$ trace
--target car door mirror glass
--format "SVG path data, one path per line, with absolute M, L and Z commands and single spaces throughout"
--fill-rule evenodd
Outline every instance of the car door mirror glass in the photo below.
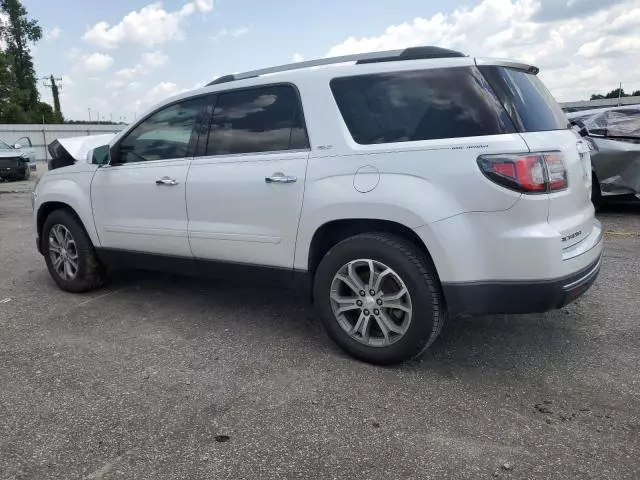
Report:
M 92 156 L 92 164 L 99 165 L 106 165 L 110 163 L 110 145 L 104 145 L 94 148 Z
M 17 143 L 15 144 L 14 145 L 14 149 L 21 149 L 22 147 L 22 145 L 18 143 Z

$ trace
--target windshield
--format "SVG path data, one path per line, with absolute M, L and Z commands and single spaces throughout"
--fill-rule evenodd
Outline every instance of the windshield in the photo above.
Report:
M 9 146 L 9 145 L 2 141 L 0 141 L 0 149 L 13 149 L 13 147 Z

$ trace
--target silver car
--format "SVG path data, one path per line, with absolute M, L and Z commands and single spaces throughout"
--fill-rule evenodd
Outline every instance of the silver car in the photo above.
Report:
M 0 140 L 0 179 L 9 180 L 25 180 L 29 178 L 31 171 L 36 169 L 35 158 L 35 151 L 29 138 L 24 136 L 12 146 Z
M 577 126 L 583 136 L 588 140 L 591 150 L 593 177 L 592 201 L 597 208 L 602 201 L 615 196 L 634 196 L 640 200 L 640 105 L 634 106 L 611 107 L 593 110 L 573 112 L 566 115 L 570 121 Z

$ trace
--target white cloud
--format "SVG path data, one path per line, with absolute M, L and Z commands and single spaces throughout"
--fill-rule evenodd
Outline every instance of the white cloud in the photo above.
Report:
M 356 38 L 351 36 L 328 50 L 327 56 L 395 49 L 421 45 L 435 45 L 459 50 L 472 56 L 510 57 L 541 66 L 541 77 L 559 100 L 575 100 L 589 98 L 591 93 L 605 92 L 617 87 L 619 80 L 635 89 L 640 88 L 640 72 L 637 53 L 640 49 L 640 0 L 624 0 L 606 9 L 600 9 L 592 1 L 587 13 L 580 18 L 567 18 L 559 11 L 558 19 L 542 20 L 549 17 L 548 2 L 541 6 L 540 0 L 483 0 L 471 8 L 459 8 L 448 14 L 439 13 L 429 18 L 418 17 L 409 22 L 390 26 L 378 36 Z
M 132 79 L 148 73 L 144 65 L 138 64 L 133 67 L 129 67 L 118 70 L 114 75 L 118 78 L 124 80 Z
M 161 101 L 171 96 L 187 91 L 189 89 L 179 88 L 178 85 L 172 82 L 161 82 L 156 85 L 147 91 L 147 93 L 143 96 L 141 100 L 136 101 L 136 108 L 139 108 L 152 105 Z
M 45 30 L 44 35 L 44 39 L 51 42 L 56 41 L 60 36 L 62 32 L 60 28 L 58 27 L 53 27 L 55 28 Z
M 203 13 L 207 13 L 213 10 L 214 6 L 214 1 L 212 0 L 194 0 L 196 1 L 192 2 L 197 10 Z
M 145 65 L 149 67 L 155 68 L 163 65 L 167 62 L 168 58 L 165 54 L 159 51 L 153 51 L 155 52 L 150 52 L 142 54 L 142 60 Z
M 120 80 L 113 80 L 108 82 L 107 81 L 106 87 L 109 89 L 118 89 L 124 86 L 125 84 L 125 82 Z
M 210 38 L 215 41 L 219 40 L 225 37 L 229 37 L 238 38 L 245 35 L 249 32 L 249 28 L 245 26 L 241 27 L 230 29 L 224 28 Z
M 118 70 L 115 74 L 116 80 L 121 83 L 113 83 L 118 86 L 117 88 L 124 86 L 127 80 L 132 80 L 140 77 L 144 75 L 148 75 L 152 69 L 162 66 L 167 62 L 168 58 L 166 55 L 159 51 L 152 52 L 142 53 L 141 62 L 132 67 L 129 67 Z
M 109 68 L 113 64 L 114 60 L 112 56 L 96 52 L 94 53 L 83 53 L 73 51 L 73 57 L 76 61 L 74 68 L 77 71 L 83 71 L 89 73 L 96 73 L 101 72 Z
M 147 46 L 151 46 L 164 43 L 171 40 L 182 38 L 182 28 L 186 18 L 196 12 L 207 13 L 213 10 L 213 0 L 194 0 L 183 5 L 180 10 L 170 12 L 164 9 L 162 1 L 152 3 L 137 11 L 130 12 L 117 24 L 112 26 L 104 21 L 98 23 L 89 28 L 83 37 L 84 40 L 98 45 L 104 48 L 117 48 L 124 44 L 137 44 Z
M 302 62 L 304 59 L 304 57 L 299 53 L 294 53 L 293 58 L 293 62 Z

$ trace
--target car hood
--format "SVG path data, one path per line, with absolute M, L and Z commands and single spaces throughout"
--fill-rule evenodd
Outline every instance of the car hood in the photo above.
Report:
M 76 161 L 86 161 L 87 153 L 92 149 L 96 147 L 108 144 L 115 135 L 115 133 L 110 133 L 108 134 L 103 134 L 77 137 L 61 138 L 55 140 L 66 152 L 69 155 Z
M 22 155 L 22 151 L 20 150 L 13 149 L 9 150 L 4 149 L 0 150 L 0 158 L 13 158 L 18 157 Z
M 49 170 L 53 170 L 64 167 L 70 166 L 77 162 L 82 162 L 91 163 L 91 159 L 87 158 L 89 151 L 96 147 L 108 144 L 115 135 L 111 133 L 109 134 L 103 134 L 77 137 L 59 138 L 50 143 L 47 148 L 50 154 L 50 159 L 48 163 Z

